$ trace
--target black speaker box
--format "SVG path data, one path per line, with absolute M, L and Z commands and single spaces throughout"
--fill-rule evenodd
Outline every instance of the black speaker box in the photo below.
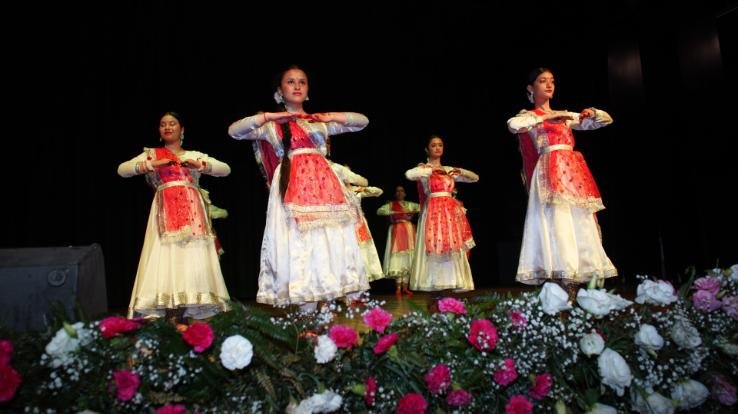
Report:
M 61 304 L 69 317 L 73 316 L 77 306 L 89 317 L 99 316 L 107 311 L 107 299 L 103 253 L 98 243 L 88 246 L 79 246 L 35 248 L 0 249 L 0 323 L 16 331 L 31 330 L 39 331 L 45 329 L 49 321 L 49 311 L 52 304 Z

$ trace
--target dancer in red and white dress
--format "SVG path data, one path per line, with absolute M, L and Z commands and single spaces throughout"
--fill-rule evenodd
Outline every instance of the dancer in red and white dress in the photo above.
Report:
M 147 182 L 156 190 L 151 208 L 139 264 L 128 310 L 128 316 L 165 316 L 173 322 L 181 322 L 184 316 L 200 319 L 228 309 L 229 296 L 222 275 L 207 203 L 199 186 L 200 175 L 225 176 L 230 173 L 230 166 L 198 151 L 186 150 L 181 146 L 184 133 L 180 115 L 168 111 L 160 120 L 159 133 L 164 146 L 160 148 L 145 148 L 143 153 L 128 161 L 121 163 L 118 169 L 119 176 L 128 177 L 145 174 Z
M 343 133 L 358 131 L 367 126 L 369 120 L 359 113 L 339 112 L 307 114 L 302 106 L 308 97 L 308 77 L 299 67 L 292 67 L 283 72 L 274 95 L 277 102 L 284 105 L 284 111 L 259 113 L 234 122 L 229 128 L 229 135 L 235 139 L 259 140 L 257 156 L 271 184 L 261 254 L 257 302 L 275 305 L 300 304 L 303 311 L 312 311 L 318 301 L 335 299 L 353 292 L 367 290 L 369 286 L 355 232 L 356 218 L 354 208 L 345 197 L 343 185 L 326 160 L 326 137 Z
M 529 100 L 533 103 L 535 109 L 522 111 L 507 122 L 510 131 L 518 135 L 526 185 L 529 196 L 517 276 L 517 280 L 526 284 L 539 284 L 549 280 L 555 280 L 565 284 L 574 285 L 587 282 L 596 277 L 600 286 L 606 278 L 617 276 L 617 271 L 604 251 L 595 213 L 604 208 L 598 188 L 581 153 L 573 150 L 575 143 L 572 130 L 593 130 L 610 124 L 613 120 L 604 110 L 587 108 L 578 113 L 550 109 L 550 103 L 555 89 L 553 73 L 545 68 L 538 68 L 531 73 L 527 88 Z
M 405 188 L 400 185 L 395 188 L 395 199 L 384 204 L 377 211 L 377 215 L 388 217 L 390 221 L 383 263 L 383 271 L 387 277 L 396 279 L 396 295 L 405 294 L 409 296 L 413 294 L 409 289 L 409 278 L 412 270 L 415 248 L 415 227 L 412 221 L 414 215 L 420 211 L 420 204 L 405 200 L 406 194 Z
M 422 209 L 418 224 L 418 230 L 416 238 L 416 252 L 410 282 L 410 290 L 431 291 L 450 289 L 461 291 L 474 290 L 474 284 L 468 260 L 467 253 L 475 244 L 467 218 L 459 202 L 451 196 L 457 182 L 475 182 L 479 180 L 478 174 L 457 167 L 443 166 L 440 160 L 444 150 L 444 142 L 439 136 L 433 136 L 427 145 L 428 162 L 406 171 L 406 178 L 420 183 Z

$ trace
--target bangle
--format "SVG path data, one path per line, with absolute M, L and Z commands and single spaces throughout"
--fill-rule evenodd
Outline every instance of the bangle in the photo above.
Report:
M 263 113 L 264 119 L 264 123 L 265 125 L 268 121 L 269 122 L 266 115 L 266 112 Z
M 201 161 L 201 165 L 198 169 L 198 172 L 202 172 L 205 171 L 206 167 L 206 163 L 205 161 Z

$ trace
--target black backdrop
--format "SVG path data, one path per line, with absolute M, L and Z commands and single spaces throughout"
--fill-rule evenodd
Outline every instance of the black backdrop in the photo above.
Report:
M 185 147 L 205 152 L 232 165 L 230 177 L 202 179 L 215 204 L 228 210 L 231 217 L 214 223 L 226 250 L 221 266 L 231 295 L 240 299 L 254 298 L 267 194 L 248 142 L 232 141 L 225 130 L 236 119 L 272 107 L 272 80 L 277 72 L 291 63 L 302 65 L 311 79 L 309 111 L 356 111 L 368 115 L 371 124 L 362 132 L 335 137 L 332 159 L 349 165 L 389 195 L 398 182 L 412 189 L 403 172 L 424 159 L 423 142 L 432 131 L 446 139 L 445 164 L 462 166 L 481 175 L 478 184 L 459 184 L 459 197 L 466 205 L 477 244 L 470 259 L 478 287 L 513 285 L 526 202 L 519 174 L 521 164 L 516 141 L 504 122 L 527 104 L 524 89 L 527 72 L 538 65 L 553 68 L 557 82 L 554 108 L 576 110 L 592 105 L 607 110 L 616 122 L 608 128 L 576 134 L 578 149 L 583 152 L 600 187 L 607 209 L 599 214 L 605 248 L 622 275 L 615 283 L 633 283 L 635 275 L 645 273 L 675 279 L 690 264 L 702 269 L 738 263 L 736 191 L 736 77 L 738 73 L 737 12 L 732 1 L 703 2 L 687 7 L 665 2 L 528 2 L 516 5 L 488 1 L 352 3 L 325 6 L 312 2 L 268 6 L 214 2 L 134 1 L 87 5 L 58 2 L 50 6 L 30 5 L 21 13 L 6 15 L 17 27 L 5 36 L 6 94 L 5 221 L 0 247 L 55 246 L 101 243 L 105 257 L 110 307 L 125 307 L 132 287 L 152 195 L 141 177 L 124 179 L 116 175 L 117 165 L 139 153 L 142 147 L 158 145 L 158 119 L 163 110 L 179 110 L 186 119 Z M 387 197 L 363 201 L 380 254 L 384 247 L 387 224 L 373 213 Z

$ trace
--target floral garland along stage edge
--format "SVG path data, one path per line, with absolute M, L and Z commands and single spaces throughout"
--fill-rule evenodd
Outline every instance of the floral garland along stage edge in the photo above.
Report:
M 233 310 L 203 322 L 173 327 L 162 321 L 129 320 L 116 315 L 94 322 L 67 324 L 52 334 L 2 335 L 0 342 L 0 410 L 19 412 L 121 412 L 190 413 L 267 412 L 308 413 L 337 412 L 497 412 L 511 414 L 539 412 L 638 413 L 670 413 L 699 407 L 700 412 L 732 412 L 736 407 L 736 381 L 738 369 L 738 264 L 728 269 L 713 269 L 695 280 L 695 275 L 677 292 L 670 283 L 641 276 L 634 303 L 612 292 L 591 287 L 579 290 L 575 303 L 569 303 L 567 293 L 556 284 L 546 283 L 538 290 L 517 295 L 484 295 L 461 301 L 450 297 L 439 300 L 431 313 L 418 309 L 396 320 L 368 295 L 365 304 L 348 308 L 333 302 L 314 314 L 274 317 L 258 309 L 234 303 Z M 334 323 L 338 312 L 350 319 L 358 318 L 371 330 L 361 335 L 349 326 Z

